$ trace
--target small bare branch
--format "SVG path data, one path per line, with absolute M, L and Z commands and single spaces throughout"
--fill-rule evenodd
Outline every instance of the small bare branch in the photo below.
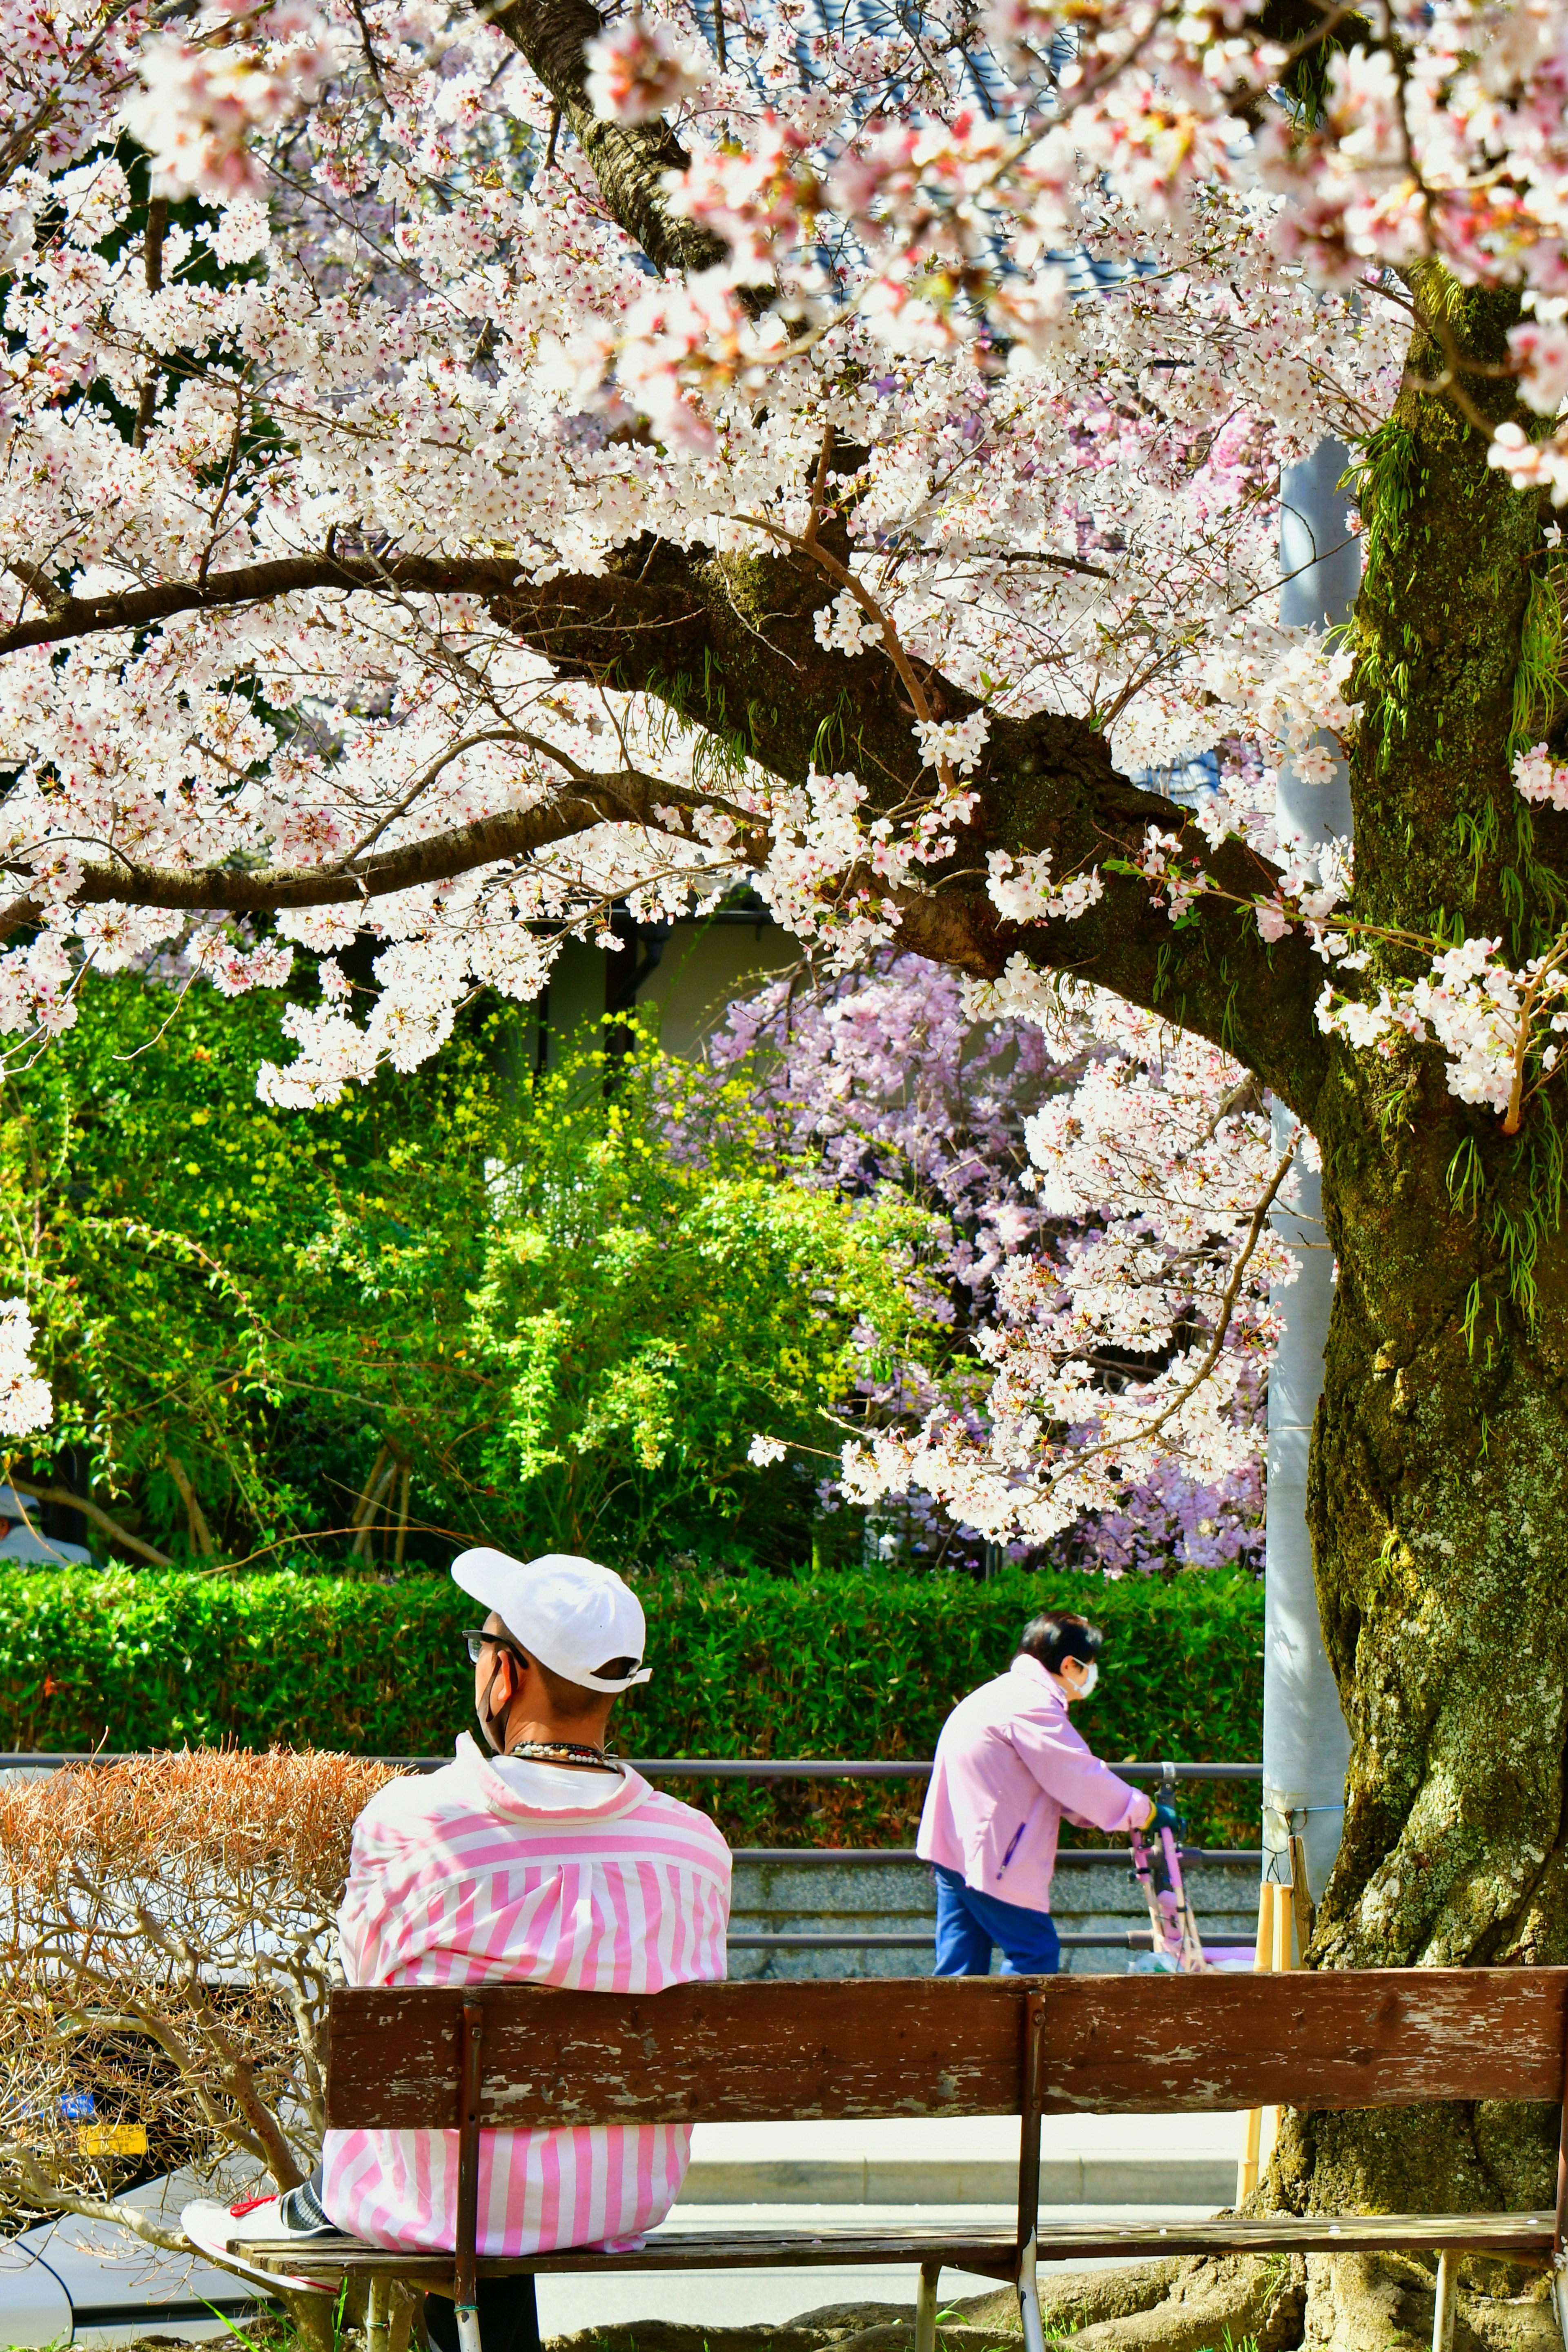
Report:
M 67 1488 L 38 1484 L 18 1475 L 6 1462 L 4 1472 L 4 1483 L 9 1484 L 17 1493 L 35 1499 L 76 1510 L 120 1544 L 157 1566 L 173 1567 L 171 1558 L 132 1534 L 98 1505 Z

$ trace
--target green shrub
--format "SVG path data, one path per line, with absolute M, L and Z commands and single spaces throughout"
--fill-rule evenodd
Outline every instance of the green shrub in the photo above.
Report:
M 194 991 L 172 1027 L 169 994 L 123 974 L 91 991 L 68 1056 L 47 1055 L 0 1082 L 0 1296 L 26 1293 L 57 1404 L 53 1429 L 12 1463 L 17 1473 L 88 1496 L 121 1531 L 93 1530 L 95 1549 L 128 1556 L 125 1536 L 173 1559 L 370 1556 L 436 1563 L 477 1519 L 511 1549 L 715 1556 L 731 1569 L 790 1567 L 859 1548 L 860 1514 L 821 1512 L 816 1488 L 847 1434 L 841 1411 L 864 1374 L 889 1377 L 946 1345 L 920 1276 L 940 1237 L 931 1217 L 895 1192 L 862 1202 L 804 1187 L 760 1139 L 744 1076 L 715 1076 L 667 1057 L 632 1024 L 626 1053 L 588 1045 L 530 1084 L 516 1076 L 529 1033 L 516 1009 L 476 1010 L 437 1061 L 410 1076 L 389 1070 L 322 1111 L 278 1112 L 257 1098 L 258 1069 L 281 1049 L 276 1002 Z M 798 1449 L 785 1464 L 752 1465 L 747 1447 L 763 1431 Z
M 515 1544 L 531 1552 L 565 1549 L 642 1559 L 705 1551 L 723 1530 L 734 1565 L 798 1563 L 820 1536 L 815 1494 L 822 1465 L 835 1462 L 847 1431 L 841 1415 L 868 1370 L 887 1375 L 942 1333 L 917 1299 L 921 1256 L 933 1246 L 933 1220 L 892 1190 L 862 1203 L 793 1183 L 784 1166 L 755 1160 L 744 1084 L 714 1084 L 640 1040 L 619 1060 L 606 1101 L 605 1052 L 575 1056 L 541 1079 L 514 1125 L 508 1169 L 496 1181 L 481 1285 L 470 1297 L 469 1350 L 487 1376 L 489 1425 L 476 1450 L 488 1524 L 510 1510 Z M 767 1475 L 748 1463 L 748 1445 L 763 1431 L 805 1452 Z M 703 1157 L 670 1148 L 668 1134 L 708 1121 Z M 859 1514 L 839 1513 L 834 1532 L 859 1542 Z M 877 1332 L 879 1355 L 868 1364 L 858 1335 Z
M 1077 1719 L 1106 1759 L 1251 1759 L 1260 1753 L 1262 1591 L 1251 1580 L 1221 1572 L 1112 1581 L 1008 1570 L 988 1582 L 846 1571 L 812 1581 L 664 1570 L 637 1578 L 650 1625 L 651 1682 L 623 1700 L 615 1725 L 622 1751 L 647 1756 L 928 1758 L 951 1705 L 1007 1663 L 1025 1619 L 1051 1604 L 1081 1609 L 1107 1630 L 1100 1688 Z M 472 1674 L 457 1634 L 476 1606 L 444 1577 L 416 1574 L 397 1582 L 291 1571 L 238 1577 L 163 1570 L 107 1574 L 20 1570 L 0 1572 L 0 1734 L 13 1749 L 144 1748 L 185 1743 L 300 1744 L 381 1754 L 442 1754 L 471 1718 Z M 877 1784 L 700 1784 L 697 1793 L 741 1842 L 903 1842 L 919 1804 L 919 1782 Z M 1194 1835 L 1205 1843 L 1256 1843 L 1258 1789 L 1245 1783 L 1185 1792 Z

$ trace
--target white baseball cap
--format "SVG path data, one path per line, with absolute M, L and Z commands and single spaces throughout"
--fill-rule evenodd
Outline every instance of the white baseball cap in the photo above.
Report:
M 486 1546 L 467 1550 L 453 1562 L 451 1572 L 458 1586 L 500 1616 L 523 1650 L 568 1680 L 603 1693 L 616 1694 L 649 1680 L 651 1670 L 641 1664 L 646 1643 L 646 1619 L 636 1595 L 616 1572 L 585 1558 L 552 1552 L 523 1563 Z M 622 1676 L 605 1676 L 598 1669 L 623 1657 L 634 1660 L 635 1670 Z

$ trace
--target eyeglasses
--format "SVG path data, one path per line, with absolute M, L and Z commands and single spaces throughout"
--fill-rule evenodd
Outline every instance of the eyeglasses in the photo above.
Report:
M 461 1637 L 465 1642 L 470 1662 L 476 1664 L 479 1662 L 483 1647 L 488 1644 L 507 1650 L 525 1666 L 530 1663 L 524 1653 L 504 1634 L 491 1633 L 481 1628 L 464 1630 Z

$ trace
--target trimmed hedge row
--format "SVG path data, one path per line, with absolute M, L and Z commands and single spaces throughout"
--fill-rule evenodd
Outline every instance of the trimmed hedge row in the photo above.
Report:
M 987 1583 L 847 1572 L 809 1582 L 754 1577 L 721 1580 L 669 1570 L 642 1574 L 637 1584 L 649 1620 L 653 1680 L 623 1699 L 614 1720 L 623 1752 L 656 1756 L 930 1757 L 945 1714 L 961 1695 L 1005 1666 L 1026 1618 L 1049 1605 L 1079 1609 L 1107 1633 L 1100 1688 L 1078 1720 L 1107 1759 L 1248 1759 L 1261 1752 L 1262 1587 L 1222 1571 L 1115 1582 L 1007 1570 Z M 14 1749 L 144 1748 L 184 1744 L 306 1745 L 382 1754 L 444 1754 L 472 1716 L 472 1673 L 458 1634 L 476 1606 L 444 1577 L 413 1574 L 397 1582 L 294 1571 L 227 1577 L 187 1571 L 89 1572 L 0 1570 L 0 1743 Z M 919 1805 L 919 1783 L 707 1785 L 704 1794 L 731 1835 L 749 1843 L 901 1841 Z M 1208 1842 L 1256 1843 L 1258 1790 L 1246 1784 L 1186 1795 L 1194 1834 Z

